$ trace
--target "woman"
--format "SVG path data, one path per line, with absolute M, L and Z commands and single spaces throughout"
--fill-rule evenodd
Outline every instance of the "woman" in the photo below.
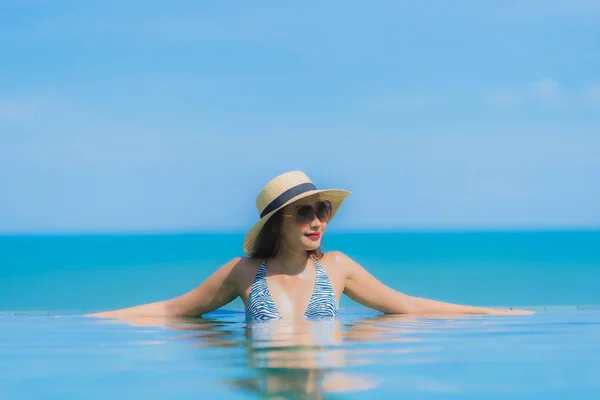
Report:
M 223 265 L 201 284 L 194 289 L 180 296 L 170 299 L 113 311 L 91 314 L 95 317 L 119 318 L 155 316 L 166 317 L 200 316 L 226 305 L 239 296 L 244 301 L 247 322 L 283 320 L 312 320 L 335 319 L 339 311 L 339 299 L 343 294 L 368 307 L 388 314 L 443 313 L 478 314 L 529 314 L 530 312 L 518 310 L 501 310 L 460 305 L 411 296 L 396 291 L 382 283 L 349 257 L 338 251 L 322 253 L 320 245 L 327 226 L 349 194 L 347 190 L 329 189 L 317 190 L 307 175 L 299 171 L 290 171 L 274 178 L 264 187 L 257 197 L 256 202 L 260 218 L 246 235 L 243 247 L 248 257 L 236 258 Z

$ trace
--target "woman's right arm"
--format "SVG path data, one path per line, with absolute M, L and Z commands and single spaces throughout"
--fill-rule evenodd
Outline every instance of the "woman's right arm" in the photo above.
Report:
M 200 316 L 223 306 L 234 300 L 239 295 L 238 286 L 235 277 L 235 269 L 242 258 L 235 258 L 222 266 L 201 284 L 192 290 L 177 297 L 168 300 L 155 302 L 122 309 L 91 314 L 87 314 L 88 317 L 109 318 L 154 317 L 171 317 Z

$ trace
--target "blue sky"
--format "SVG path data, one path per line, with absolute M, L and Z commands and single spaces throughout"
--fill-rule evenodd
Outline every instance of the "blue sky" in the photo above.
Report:
M 353 191 L 332 229 L 475 229 L 600 227 L 600 2 L 571 0 L 375 2 L 343 1 L 313 2 L 160 2 L 3 0 L 0 4 L 0 232 L 28 232 L 188 230 L 246 230 L 255 219 L 254 197 L 268 179 L 292 168 L 306 171 L 318 186 L 342 187 Z

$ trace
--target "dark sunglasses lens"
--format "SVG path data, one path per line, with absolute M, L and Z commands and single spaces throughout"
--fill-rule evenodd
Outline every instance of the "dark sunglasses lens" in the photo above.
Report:
M 331 215 L 332 207 L 330 202 L 328 201 L 324 201 L 319 204 L 317 212 L 317 217 L 323 222 L 329 220 L 329 219 Z
M 299 208 L 298 209 L 296 213 L 296 221 L 299 223 L 303 224 L 310 223 L 314 218 L 314 211 L 313 207 L 306 205 L 308 206 L 303 206 Z

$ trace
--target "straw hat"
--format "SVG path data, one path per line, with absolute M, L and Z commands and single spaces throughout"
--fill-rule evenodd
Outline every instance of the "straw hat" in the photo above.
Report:
M 247 234 L 244 240 L 243 247 L 245 253 L 251 255 L 255 249 L 256 242 L 258 235 L 265 224 L 277 211 L 294 202 L 303 198 L 316 194 L 318 194 L 321 201 L 327 200 L 331 201 L 332 209 L 331 219 L 335 215 L 345 198 L 352 193 L 348 191 L 339 189 L 317 189 L 306 174 L 300 171 L 290 171 L 275 177 L 264 186 L 256 198 L 256 204 L 260 219 L 255 223 Z

